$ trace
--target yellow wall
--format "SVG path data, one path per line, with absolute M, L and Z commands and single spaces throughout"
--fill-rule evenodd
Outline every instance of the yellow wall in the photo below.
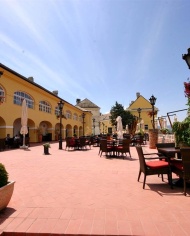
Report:
M 152 111 L 152 107 L 149 101 L 144 98 L 143 96 L 139 96 L 129 107 L 127 110 L 131 112 L 131 113 L 137 117 L 139 117 L 139 113 L 137 111 L 138 108 L 141 108 L 142 109 L 140 114 L 140 118 L 144 121 L 144 125 L 148 125 L 148 129 L 152 129 L 152 124 L 151 122 L 152 118 L 148 116 L 147 112 L 150 111 Z M 155 120 L 157 118 L 156 114 L 155 116 Z M 155 106 L 155 110 L 159 110 L 156 108 Z
M 8 133 L 12 136 L 18 133 L 18 128 L 20 131 L 21 123 L 21 106 L 13 103 L 14 96 L 14 92 L 21 91 L 29 95 L 33 98 L 34 102 L 34 109 L 28 108 L 28 122 L 30 141 L 33 142 L 38 142 L 38 135 L 40 132 L 44 132 L 44 130 L 52 135 L 52 140 L 57 140 L 56 131 L 59 132 L 60 126 L 60 119 L 57 119 L 55 113 L 55 109 L 58 105 L 56 104 L 62 99 L 64 103 L 63 111 L 63 115 L 68 109 L 72 115 L 70 119 L 62 119 L 62 137 L 65 138 L 67 132 L 67 136 L 73 135 L 73 130 L 75 126 L 75 131 L 78 136 L 82 135 L 83 120 L 80 117 L 83 112 L 85 113 L 84 126 L 85 134 L 92 134 L 92 116 L 91 112 L 87 111 L 83 111 L 69 103 L 63 99 L 46 90 L 42 87 L 36 84 L 29 81 L 24 77 L 9 69 L 0 64 L 0 71 L 3 71 L 3 74 L 0 79 L 0 86 L 4 89 L 5 93 L 5 101 L 0 106 L 0 138 L 4 138 Z M 44 101 L 48 102 L 51 106 L 51 113 L 47 113 L 39 110 L 39 101 Z M 73 120 L 73 115 L 74 113 L 78 115 L 78 120 Z

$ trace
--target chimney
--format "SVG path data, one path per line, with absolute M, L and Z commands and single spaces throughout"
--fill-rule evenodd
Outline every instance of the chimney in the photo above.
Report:
M 137 92 L 136 95 L 137 98 L 140 97 L 140 92 Z
M 81 101 L 81 99 L 76 99 L 76 104 L 79 104 Z
M 28 80 L 32 82 L 34 82 L 34 78 L 31 76 L 32 77 L 28 77 Z
M 52 93 L 56 95 L 57 97 L 58 95 L 58 90 L 54 90 Z

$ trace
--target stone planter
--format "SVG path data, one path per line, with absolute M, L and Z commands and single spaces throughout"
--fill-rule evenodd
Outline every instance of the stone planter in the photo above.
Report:
M 49 155 L 49 147 L 44 146 L 44 155 Z
M 156 143 L 158 143 L 158 129 L 150 129 L 149 132 L 149 148 L 152 149 L 156 149 Z
M 8 184 L 0 188 L 0 211 L 7 207 L 8 204 L 12 196 L 14 188 L 14 185 L 15 181 L 10 181 Z

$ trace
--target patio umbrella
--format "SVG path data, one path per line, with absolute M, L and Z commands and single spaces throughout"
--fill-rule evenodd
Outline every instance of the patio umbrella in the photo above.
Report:
M 22 107 L 21 122 L 21 127 L 20 134 L 24 135 L 23 136 L 23 146 L 21 146 L 21 148 L 25 148 L 29 147 L 25 145 L 25 136 L 28 132 L 27 122 L 28 118 L 27 106 L 25 98 L 22 103 Z
M 123 139 L 123 130 L 122 119 L 119 115 L 116 120 L 117 122 L 117 135 L 118 139 Z

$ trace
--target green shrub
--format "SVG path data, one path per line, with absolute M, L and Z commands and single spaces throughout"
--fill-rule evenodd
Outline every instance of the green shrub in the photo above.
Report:
M 6 185 L 7 185 L 8 181 L 8 173 L 5 168 L 5 167 L 1 162 L 0 164 L 0 187 L 2 187 Z

